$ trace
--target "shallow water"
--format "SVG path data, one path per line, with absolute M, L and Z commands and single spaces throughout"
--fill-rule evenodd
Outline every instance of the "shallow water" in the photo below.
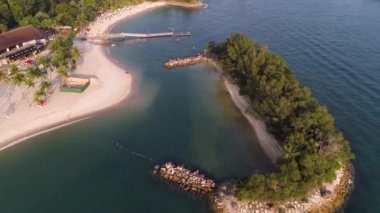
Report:
M 194 35 L 179 40 L 168 38 L 122 42 L 110 48 L 111 56 L 134 72 L 135 80 L 133 96 L 111 110 L 96 117 L 34 138 L 0 153 L 0 201 L 2 212 L 210 212 L 207 200 L 177 191 L 151 177 L 150 172 L 154 164 L 168 160 L 185 163 L 208 172 L 218 179 L 247 175 L 256 170 L 269 170 L 271 165 L 258 145 L 246 121 L 233 106 L 227 95 L 222 91 L 218 75 L 208 67 L 201 65 L 170 71 L 164 69 L 161 64 L 170 58 L 191 55 L 201 50 L 209 40 L 222 40 L 232 32 L 244 32 L 257 41 L 264 43 L 273 51 L 285 58 L 300 80 L 312 89 L 314 94 L 335 115 L 337 125 L 349 140 L 357 158 L 354 162 L 356 173 L 355 189 L 345 211 L 350 212 L 380 212 L 380 182 L 376 179 L 380 175 L 379 158 L 380 144 L 378 143 L 380 122 L 380 71 L 380 28 L 378 24 L 380 17 L 380 2 L 373 0 L 343 0 L 279 1 L 240 0 L 238 4 L 233 0 L 207 1 L 209 6 L 206 10 L 192 11 L 169 8 L 162 8 L 134 17 L 128 22 L 119 24 L 113 31 L 148 32 L 161 32 L 173 26 L 177 32 L 191 30 Z

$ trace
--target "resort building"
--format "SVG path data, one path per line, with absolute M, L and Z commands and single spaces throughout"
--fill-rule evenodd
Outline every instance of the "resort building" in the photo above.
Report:
M 8 59 L 9 60 L 16 60 L 32 53 L 35 51 L 38 51 L 46 45 L 50 34 L 49 32 L 36 28 L 31 25 L 18 28 L 4 33 L 0 35 L 0 60 Z

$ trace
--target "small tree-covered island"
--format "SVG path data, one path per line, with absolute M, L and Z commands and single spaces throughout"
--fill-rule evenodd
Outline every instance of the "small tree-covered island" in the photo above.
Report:
M 323 212 L 336 210 L 343 202 L 349 186 L 351 169 L 348 162 L 355 157 L 350 150 L 349 144 L 342 134 L 334 125 L 334 119 L 325 106 L 321 105 L 312 95 L 311 90 L 300 83 L 292 72 L 287 64 L 283 59 L 271 52 L 263 45 L 253 42 L 245 34 L 232 34 L 229 38 L 220 43 L 210 42 L 208 46 L 208 51 L 222 68 L 226 78 L 238 85 L 241 95 L 247 98 L 250 104 L 250 112 L 265 122 L 268 131 L 278 140 L 284 151 L 283 159 L 277 160 L 274 171 L 267 173 L 255 172 L 251 177 L 241 180 L 234 186 L 234 194 L 240 201 L 251 201 L 256 204 L 261 202 L 267 208 L 283 206 L 275 210 L 293 209 L 297 210 L 295 205 L 291 205 L 293 200 L 299 203 L 307 202 L 316 190 L 323 196 L 327 193 L 340 193 L 329 204 L 303 209 L 307 211 L 319 211 Z M 343 173 L 340 182 L 345 182 L 339 192 L 332 192 L 327 190 L 322 186 L 336 180 L 339 172 Z

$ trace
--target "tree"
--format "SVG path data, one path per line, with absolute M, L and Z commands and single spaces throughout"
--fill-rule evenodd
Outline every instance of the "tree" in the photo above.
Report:
M 0 82 L 8 82 L 9 81 L 9 77 L 6 71 L 2 69 L 0 69 Z
M 25 79 L 25 74 L 21 73 L 19 69 L 16 65 L 12 65 L 10 69 L 10 73 L 9 78 L 11 83 L 16 86 L 20 86 L 24 83 L 26 78 Z
M 58 25 L 58 24 L 54 19 L 50 18 L 45 18 L 47 19 L 43 19 L 41 22 L 41 26 L 44 27 L 50 28 L 49 29 L 51 32 L 51 29 L 54 29 L 59 26 Z
M 34 93 L 33 99 L 36 103 L 37 102 L 41 100 L 41 98 L 45 96 L 45 92 L 39 89 Z
M 222 65 L 225 73 L 238 84 L 241 93 L 250 99 L 252 110 L 264 120 L 270 132 L 283 143 L 285 157 L 276 164 L 276 169 L 268 174 L 256 173 L 240 182 L 237 194 L 241 199 L 268 200 L 277 202 L 293 198 L 304 198 L 308 191 L 319 186 L 324 182 L 333 180 L 335 176 L 335 171 L 340 167 L 342 162 L 346 162 L 353 157 L 348 144 L 341 133 L 334 126 L 334 119 L 327 109 L 318 102 L 312 95 L 310 89 L 302 86 L 293 74 L 284 60 L 269 51 L 265 46 L 252 42 L 245 34 L 232 34 L 229 38 L 219 44 L 211 43 L 208 46 L 209 51 L 214 54 Z
M 8 0 L 8 2 L 9 8 L 16 22 L 20 23 L 23 18 L 28 16 L 30 15 L 34 15 L 36 5 L 37 5 L 35 0 Z
M 3 0 L 0 0 L 0 31 L 5 32 L 8 28 L 14 24 L 14 20 L 12 14 L 8 5 L 7 1 Z
M 7 25 L 0 23 L 0 33 L 2 33 L 6 32 L 8 28 Z

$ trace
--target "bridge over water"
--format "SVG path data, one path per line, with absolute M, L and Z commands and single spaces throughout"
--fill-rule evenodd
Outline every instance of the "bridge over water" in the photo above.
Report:
M 134 39 L 138 39 L 140 38 L 145 39 L 149 38 L 168 37 L 174 37 L 191 36 L 191 32 L 162 32 L 158 33 L 118 33 L 98 34 L 81 34 L 76 37 L 83 40 L 99 40 L 104 41 L 115 40 Z

